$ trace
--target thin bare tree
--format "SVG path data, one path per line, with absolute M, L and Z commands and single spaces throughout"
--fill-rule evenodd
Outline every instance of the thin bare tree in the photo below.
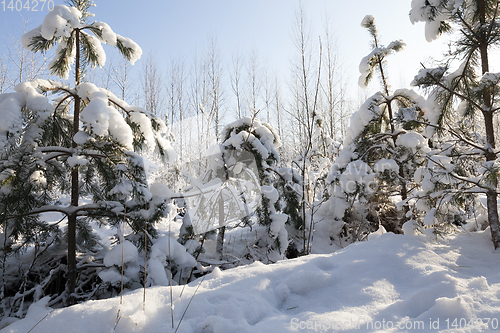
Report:
M 322 92 L 325 97 L 326 105 L 324 106 L 323 115 L 330 137 L 334 138 L 339 136 L 340 115 L 339 108 L 342 104 L 342 100 L 345 96 L 340 93 L 342 89 L 342 82 L 340 81 L 338 52 L 333 39 L 333 35 L 327 18 L 325 21 L 325 25 L 324 32 L 325 36 L 324 41 L 325 41 L 324 66 L 325 78 L 322 82 Z
M 168 118 L 163 107 L 165 100 L 165 92 L 163 86 L 163 80 L 156 61 L 156 57 L 153 53 L 149 52 L 144 62 L 143 61 L 141 80 L 143 101 L 142 105 L 151 113 L 158 116 L 165 116 L 167 121 Z
M 234 93 L 236 100 L 236 113 L 238 118 L 240 118 L 244 115 L 242 111 L 242 95 L 241 91 L 242 87 L 241 86 L 242 82 L 241 81 L 241 77 L 243 66 L 243 62 L 241 54 L 232 54 L 232 62 L 231 67 L 229 72 L 231 84 L 232 92 Z
M 110 77 L 117 91 L 119 96 L 124 100 L 129 100 L 130 95 L 133 88 L 133 83 L 131 75 L 131 66 L 129 62 L 124 59 L 120 57 L 118 61 L 110 61 L 110 68 L 111 70 Z
M 278 79 L 278 75 L 276 73 L 273 86 L 274 92 L 274 110 L 276 117 L 277 130 L 280 137 L 283 140 L 282 120 L 283 116 L 282 114 L 283 110 L 283 103 L 281 95 L 279 83 Z
M 262 85 L 261 70 L 259 63 L 259 58 L 257 50 L 253 48 L 249 55 L 247 67 L 247 89 L 248 93 L 247 98 L 247 107 L 252 115 L 260 111 L 259 104 L 259 100 L 261 96 Z
M 264 69 L 264 75 L 263 73 L 264 78 L 263 87 L 264 89 L 263 98 L 266 117 L 266 122 L 269 123 L 271 122 L 271 106 L 273 98 L 272 88 L 273 90 L 273 88 L 271 79 L 270 79 L 268 71 L 266 66 Z
M 223 116 L 224 92 L 222 84 L 223 68 L 222 60 L 217 45 L 217 41 L 214 37 L 210 39 L 206 63 L 209 98 L 208 109 L 204 112 L 208 112 L 209 124 L 213 123 L 215 134 L 215 138 L 218 143 L 220 140 L 220 129 Z
M 314 213 L 317 209 L 314 203 L 316 199 L 314 181 L 309 178 L 313 166 L 311 162 L 318 153 L 319 147 L 315 147 L 315 133 L 317 129 L 321 130 L 320 104 L 322 57 L 322 43 L 320 39 L 318 44 L 313 43 L 312 32 L 304 7 L 300 6 L 296 14 L 293 39 L 297 52 L 297 57 L 293 63 L 293 77 L 292 92 L 295 99 L 291 114 L 295 119 L 300 127 L 301 140 L 299 144 L 299 155 L 293 161 L 294 167 L 298 169 L 302 177 L 301 202 L 302 228 L 301 226 L 303 245 L 302 254 L 309 254 L 312 238 Z M 314 51 L 317 46 L 319 53 Z M 310 222 L 306 223 L 307 218 Z
M 7 88 L 7 82 L 8 78 L 7 77 L 7 69 L 2 58 L 0 58 L 0 94 L 5 92 Z
M 207 140 L 208 136 L 207 123 L 205 116 L 205 110 L 207 109 L 208 97 L 207 77 L 206 73 L 207 69 L 205 60 L 195 52 L 193 59 L 190 81 L 188 100 L 189 107 L 194 115 L 196 123 L 196 144 L 192 146 L 195 150 L 194 155 L 197 162 L 195 166 L 197 175 L 200 171 L 206 168 L 206 162 L 202 157 L 203 152 L 208 146 Z
M 34 53 L 24 48 L 23 47 L 20 39 L 8 34 L 3 39 L 5 50 L 4 52 L 5 56 L 0 67 L 0 82 L 2 91 L 11 89 L 21 82 L 30 81 L 47 74 L 47 66 L 48 60 L 43 55 Z M 14 35 L 19 36 L 26 32 L 28 22 L 23 19 L 23 26 L 21 34 L 17 33 Z M 10 65 L 5 65 L 6 63 Z
M 167 97 L 168 101 L 167 106 L 167 112 L 170 116 L 170 120 L 171 128 L 175 133 L 176 138 L 179 143 L 178 148 L 181 163 L 183 164 L 186 147 L 184 145 L 185 140 L 184 135 L 184 126 L 183 122 L 186 116 L 185 103 L 185 91 L 184 89 L 186 78 L 185 62 L 171 57 L 167 81 Z

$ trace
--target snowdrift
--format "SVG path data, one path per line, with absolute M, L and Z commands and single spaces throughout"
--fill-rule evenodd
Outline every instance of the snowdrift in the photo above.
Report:
M 330 255 L 312 255 L 271 265 L 256 264 L 224 271 L 216 270 L 204 279 L 182 320 L 178 332 L 370 332 L 378 331 L 391 332 L 419 331 L 424 332 L 490 332 L 500 328 L 500 251 L 494 251 L 490 239 L 490 231 L 462 234 L 434 242 L 428 242 L 424 237 L 384 234 L 370 241 L 357 243 Z M 146 308 L 143 312 L 143 290 L 137 290 L 124 296 L 122 306 L 119 298 L 91 301 L 63 309 L 54 310 L 44 307 L 43 300 L 31 306 L 27 317 L 4 328 L 1 332 L 27 332 L 36 325 L 32 333 L 74 332 L 113 332 L 119 312 L 120 319 L 115 332 L 173 332 L 170 311 L 169 287 L 152 287 L 146 291 Z M 173 287 L 174 326 L 177 326 L 200 280 L 186 287 L 181 298 L 182 286 Z

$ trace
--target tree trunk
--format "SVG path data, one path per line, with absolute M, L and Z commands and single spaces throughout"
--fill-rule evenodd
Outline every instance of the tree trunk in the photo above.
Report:
M 490 186 L 490 190 L 486 193 L 487 199 L 488 222 L 489 222 L 492 238 L 495 249 L 499 247 L 500 236 L 499 219 L 496 188 L 498 184 L 497 179 L 493 176 Z M 493 115 L 491 111 L 491 92 L 489 89 L 484 92 L 483 97 L 484 110 L 482 112 L 484 118 L 487 143 L 488 143 L 490 151 L 486 155 L 486 161 L 494 161 L 497 155 L 493 152 L 495 148 L 495 136 L 493 120 Z M 488 37 L 484 31 L 480 38 L 479 44 L 479 48 L 481 59 L 482 74 L 489 72 L 488 47 Z M 483 26 L 486 22 L 486 4 L 484 0 L 478 0 L 478 7 L 480 19 L 480 22 Z
M 68 294 L 67 305 L 71 305 L 74 304 L 74 293 L 76 285 L 76 231 L 77 215 L 75 213 L 68 216 L 68 263 L 68 274 L 67 276 L 68 280 L 67 284 Z M 79 177 L 78 168 L 77 166 L 73 168 L 71 175 L 71 207 L 77 207 L 79 203 Z M 75 87 L 79 85 L 80 81 L 80 59 L 79 36 L 79 29 L 75 29 L 76 39 L 76 53 L 75 76 Z M 79 95 L 75 95 L 74 105 L 73 137 L 79 130 L 79 122 L 80 100 Z M 73 140 L 72 147 L 76 149 L 77 145 Z
M 404 201 L 408 198 L 408 193 L 405 178 L 404 170 L 401 165 L 399 169 L 400 183 L 400 192 L 401 200 Z M 392 121 L 393 120 L 392 101 L 388 101 L 387 106 L 389 121 L 391 132 L 392 139 L 395 147 L 397 146 L 396 143 L 395 129 L 394 125 Z M 377 55 L 377 60 L 379 68 L 383 86 L 386 96 L 390 95 L 388 83 L 384 73 L 382 59 Z M 401 227 L 407 220 L 407 214 L 409 210 L 409 206 L 405 205 L 403 211 L 404 215 L 401 220 L 400 225 Z M 375 37 L 375 44 L 378 48 L 378 42 Z
M 218 231 L 217 240 L 216 251 L 219 256 L 219 260 L 223 259 L 222 258 L 224 242 L 225 232 L 224 220 L 225 222 L 224 213 L 224 203 L 222 195 L 222 191 L 220 194 L 219 201 L 219 227 Z

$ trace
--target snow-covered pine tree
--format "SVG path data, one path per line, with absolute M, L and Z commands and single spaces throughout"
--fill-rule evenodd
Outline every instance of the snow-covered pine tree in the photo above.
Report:
M 69 0 L 68 6 L 58 5 L 46 16 L 41 26 L 25 34 L 22 39 L 23 46 L 35 52 L 46 52 L 57 44 L 57 48 L 49 67 L 51 73 L 67 79 L 73 66 L 75 83 L 74 87 L 48 80 L 39 80 L 20 84 L 15 88 L 16 92 L 0 95 L 0 113 L 7 121 L 0 133 L 1 160 L 0 169 L 2 188 L 0 201 L 2 205 L 1 221 L 5 243 L 18 250 L 34 246 L 35 255 L 30 268 L 21 267 L 19 277 L 3 278 L 3 305 L 9 303 L 9 312 L 18 307 L 21 315 L 25 310 L 22 305 L 25 298 L 37 299 L 44 294 L 59 294 L 50 304 L 62 302 L 68 304 L 91 297 L 98 282 L 84 274 L 85 266 L 77 268 L 77 254 L 87 250 L 90 255 L 80 259 L 91 262 L 96 239 L 92 234 L 92 221 L 114 225 L 124 221 L 137 233 L 146 232 L 151 236 L 155 235 L 154 222 L 161 217 L 166 207 L 166 200 L 153 196 L 149 191 L 142 157 L 133 151 L 153 149 L 166 158 L 175 159 L 175 154 L 165 137 L 167 128 L 161 119 L 153 117 L 143 109 L 129 105 L 109 92 L 85 81 L 84 70 L 90 66 L 103 66 L 106 58 L 101 42 L 116 47 L 132 64 L 140 58 L 142 51 L 134 41 L 116 34 L 105 22 L 89 22 L 92 0 Z M 50 252 L 58 243 L 67 244 L 67 251 L 62 250 L 62 257 L 51 258 L 50 267 L 41 267 L 34 277 L 33 267 L 38 254 Z M 48 221 L 40 215 L 49 212 L 63 214 L 59 222 Z M 63 236 L 60 231 L 59 224 L 67 219 L 67 233 Z M 66 292 L 58 284 L 66 285 Z M 79 276 L 87 281 L 77 281 Z
M 248 152 L 253 156 L 253 161 L 256 165 L 260 185 L 261 201 L 256 210 L 259 225 L 264 227 L 265 232 L 258 234 L 256 244 L 265 251 L 266 257 L 270 262 L 274 262 L 280 259 L 284 258 L 288 243 L 288 235 L 285 225 L 288 218 L 286 214 L 279 213 L 280 209 L 279 194 L 274 186 L 275 172 L 274 168 L 279 160 L 279 156 L 277 150 L 281 144 L 280 138 L 277 133 L 269 124 L 259 122 L 261 121 L 254 117 L 245 117 L 226 126 L 222 132 L 224 150 L 228 156 L 223 159 L 227 161 L 231 158 L 237 160 L 235 153 Z
M 425 21 L 425 36 L 428 41 L 434 40 L 444 33 L 453 31 L 456 35 L 450 54 L 438 68 L 423 68 L 414 80 L 414 85 L 430 90 L 428 100 L 429 108 L 425 115 L 428 123 L 427 137 L 432 141 L 433 151 L 427 155 L 427 166 L 419 173 L 423 190 L 420 208 L 427 214 L 423 222 L 431 226 L 452 220 L 454 215 L 468 212 L 480 220 L 480 216 L 466 207 L 477 206 L 468 204 L 472 202 L 482 206 L 477 194 L 486 195 L 487 223 L 491 229 L 492 240 L 495 248 L 499 247 L 500 235 L 497 199 L 499 170 L 495 133 L 494 114 L 499 110 L 498 106 L 500 74 L 490 73 L 490 50 L 500 44 L 500 27 L 499 20 L 500 0 L 456 0 L 426 1 L 412 1 L 410 16 L 412 23 Z M 458 64 L 457 69 L 451 69 Z
M 344 141 L 344 146 L 330 172 L 329 179 L 333 184 L 332 190 L 331 207 L 334 217 L 343 227 L 343 234 L 351 241 L 362 239 L 381 225 L 387 230 L 399 232 L 407 217 L 408 208 L 406 201 L 408 197 L 408 186 L 414 171 L 423 163 L 422 154 L 426 152 L 426 142 L 418 132 L 407 133 L 407 130 L 415 130 L 415 124 L 411 125 L 408 120 L 417 120 L 424 99 L 411 90 L 401 89 L 391 93 L 387 73 L 386 56 L 403 49 L 405 45 L 401 40 L 394 41 L 386 47 L 381 45 L 373 16 L 367 14 L 360 25 L 368 30 L 372 38 L 372 52 L 362 59 L 359 68 L 361 75 L 358 82 L 361 87 L 366 87 L 376 72 L 380 79 L 381 90 L 366 100 L 352 116 Z M 396 206 L 397 198 L 400 198 L 400 209 Z
M 408 176 L 413 174 L 414 168 L 408 170 L 408 163 L 405 159 L 401 160 L 402 154 L 406 157 L 414 156 L 406 151 L 402 138 L 406 136 L 405 131 L 396 122 L 396 111 L 398 106 L 407 108 L 414 104 L 408 92 L 400 90 L 393 94 L 390 88 L 388 76 L 386 56 L 400 51 L 406 46 L 402 40 L 393 41 L 386 48 L 381 45 L 373 16 L 367 14 L 360 25 L 368 30 L 372 39 L 372 52 L 361 61 L 360 66 L 361 75 L 358 82 L 361 87 L 367 87 L 373 76 L 374 72 L 378 73 L 381 89 L 375 98 L 379 113 L 375 113 L 370 121 L 355 138 L 350 132 L 351 137 L 356 145 L 356 151 L 362 160 L 375 169 L 378 181 L 378 189 L 371 200 L 382 205 L 376 209 L 380 212 L 381 222 L 392 231 L 399 231 L 406 219 L 407 205 L 404 205 L 403 214 L 398 213 L 394 206 L 393 199 L 394 195 L 399 195 L 403 202 L 408 198 Z M 399 191 L 396 189 L 399 182 Z
M 239 217 L 237 225 L 245 227 L 251 227 L 255 232 L 255 245 L 250 247 L 247 253 L 241 254 L 251 261 L 257 260 L 274 262 L 284 257 L 288 242 L 287 231 L 285 226 L 288 216 L 280 213 L 279 193 L 273 185 L 277 174 L 275 166 L 279 158 L 277 150 L 281 143 L 278 134 L 269 124 L 261 123 L 256 117 L 244 117 L 226 126 L 221 133 L 221 144 L 210 147 L 207 153 L 209 167 L 197 182 L 193 181 L 193 190 L 197 188 L 204 193 L 210 187 L 217 186 L 217 190 L 206 199 L 197 200 L 198 208 L 191 210 L 199 214 L 204 212 L 207 217 L 191 216 L 190 220 L 200 220 L 227 215 L 218 225 L 217 250 L 219 257 L 223 252 L 225 225 L 228 218 L 234 220 L 235 216 Z M 194 229 L 185 218 L 184 230 L 189 231 Z M 256 245 L 260 251 L 254 251 Z M 186 232 L 185 238 L 189 238 Z

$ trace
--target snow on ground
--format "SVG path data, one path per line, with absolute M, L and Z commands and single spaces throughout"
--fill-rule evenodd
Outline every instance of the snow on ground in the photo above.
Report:
M 178 332 L 434 332 L 491 332 L 500 327 L 500 251 L 493 251 L 489 230 L 477 233 L 456 235 L 437 242 L 428 242 L 423 236 L 406 236 L 387 233 L 367 242 L 359 242 L 330 255 L 313 255 L 269 265 L 259 263 L 224 271 L 217 269 L 204 279 L 195 281 L 188 286 L 180 297 L 182 286 L 173 287 L 174 313 L 174 326 L 178 324 L 198 285 L 199 289 L 186 312 Z M 46 316 L 31 332 L 35 333 L 54 332 L 171 332 L 169 287 L 154 287 L 147 290 L 145 312 L 142 305 L 143 290 L 136 290 L 125 295 L 121 307 L 119 298 L 88 302 L 67 308 L 53 310 L 43 307 L 42 301 L 32 306 L 27 317 L 8 326 L 0 332 L 27 332 Z M 118 312 L 121 317 L 114 331 Z

